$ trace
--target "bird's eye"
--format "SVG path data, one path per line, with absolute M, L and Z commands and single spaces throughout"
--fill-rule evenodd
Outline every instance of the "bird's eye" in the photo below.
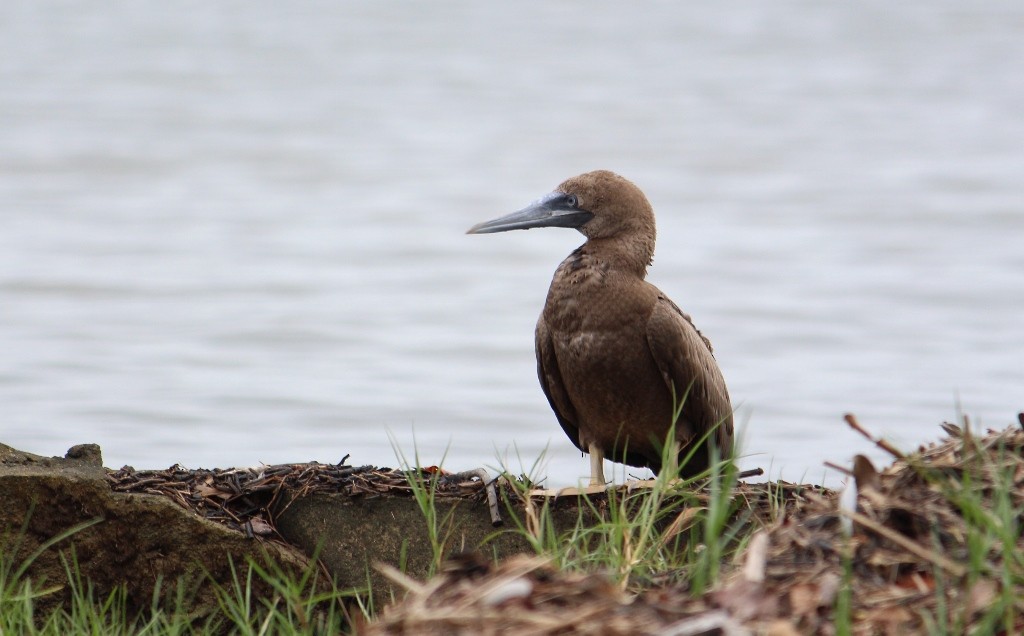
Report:
M 565 203 L 569 208 L 576 208 L 578 205 L 578 198 L 574 194 L 569 194 L 566 196 Z

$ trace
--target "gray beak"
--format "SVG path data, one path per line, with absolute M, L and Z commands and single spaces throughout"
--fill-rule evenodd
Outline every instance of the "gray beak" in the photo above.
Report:
M 554 192 L 542 198 L 525 208 L 511 214 L 475 225 L 468 230 L 466 234 L 480 234 L 541 227 L 556 227 L 579 228 L 593 218 L 594 214 L 579 208 L 576 196 L 560 192 Z

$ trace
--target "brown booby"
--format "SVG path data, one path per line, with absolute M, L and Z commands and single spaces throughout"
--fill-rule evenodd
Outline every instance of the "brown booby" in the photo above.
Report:
M 603 458 L 661 471 L 663 447 L 674 422 L 681 477 L 691 477 L 708 469 L 712 458 L 731 455 L 733 436 L 732 409 L 726 385 L 712 353 L 711 343 L 664 293 L 644 279 L 653 256 L 656 234 L 653 208 L 639 188 L 614 172 L 599 170 L 568 179 L 554 191 L 520 211 L 473 226 L 467 233 L 478 234 L 541 227 L 574 227 L 588 239 L 562 262 L 554 274 L 535 332 L 539 382 L 564 432 L 579 449 L 590 454 L 591 485 L 604 485 Z

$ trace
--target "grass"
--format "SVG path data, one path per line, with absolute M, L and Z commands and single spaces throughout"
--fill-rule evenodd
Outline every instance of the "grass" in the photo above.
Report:
M 993 453 L 984 451 L 976 437 L 965 435 L 961 452 L 968 459 L 961 474 L 952 477 L 944 471 L 926 466 L 916 466 L 922 476 L 937 489 L 963 519 L 966 530 L 964 538 L 967 571 L 963 585 L 975 599 L 958 607 L 950 607 L 946 599 L 956 582 L 948 580 L 939 568 L 935 571 L 937 608 L 927 622 L 933 626 L 932 633 L 964 633 L 970 624 L 972 633 L 1016 633 L 1024 616 L 1024 604 L 1019 596 L 1024 587 L 1024 557 L 1019 546 L 1022 535 L 1021 520 L 1024 516 L 1024 496 L 1015 485 L 1020 479 L 1020 467 L 1006 461 L 1008 450 L 1000 444 Z
M 800 618 L 814 625 L 824 618 L 829 633 L 850 634 L 912 624 L 914 633 L 1020 633 L 1024 625 L 1024 463 L 1021 433 L 1011 428 L 979 438 L 966 431 L 959 439 L 939 444 L 937 452 L 905 457 L 885 479 L 885 489 L 857 502 L 865 507 L 852 535 L 838 533 L 840 516 L 820 495 L 811 500 L 810 517 L 785 519 L 784 488 L 766 488 L 766 512 L 756 515 L 732 496 L 737 474 L 733 462 L 714 462 L 708 474 L 688 483 L 667 478 L 673 469 L 671 453 L 664 458 L 667 469 L 644 492 L 618 490 L 583 499 L 575 524 L 558 523 L 551 500 L 529 497 L 529 478 L 519 483 L 521 507 L 512 532 L 526 538 L 533 550 L 563 572 L 605 572 L 624 590 L 639 594 L 648 588 L 670 583 L 696 599 L 714 588 L 721 589 L 723 572 L 731 571 L 756 531 L 766 527 L 777 536 L 781 571 L 803 572 L 797 588 L 779 580 L 758 589 L 780 607 L 819 588 L 815 573 L 833 575 L 836 585 L 821 613 L 814 607 Z M 799 527 L 809 522 L 810 535 Z M 462 597 L 460 608 L 470 602 Z M 799 556 L 783 552 L 795 549 Z
M 297 577 L 278 567 L 248 563 L 234 566 L 230 583 L 213 586 L 216 611 L 200 618 L 188 614 L 190 589 L 181 582 L 161 583 L 175 586 L 171 602 L 162 599 L 161 589 L 154 590 L 151 608 L 140 615 L 131 613 L 123 587 L 101 596 L 80 574 L 73 552 L 66 553 L 66 581 L 38 588 L 25 576 L 33 560 L 45 550 L 53 547 L 90 524 L 84 524 L 48 541 L 22 562 L 14 563 L 9 556 L 19 553 L 19 544 L 0 550 L 0 634 L 60 635 L 73 634 L 145 634 L 226 633 L 246 635 L 342 633 L 356 614 L 366 619 L 373 615 L 373 598 L 338 590 L 318 591 L 316 580 L 320 573 L 314 566 Z M 706 589 L 715 582 L 721 560 L 743 545 L 742 522 L 730 522 L 736 509 L 728 496 L 737 472 L 732 462 L 717 462 L 707 477 L 709 497 L 697 497 L 692 482 L 667 478 L 672 469 L 663 471 L 650 489 L 621 494 L 610 490 L 607 498 L 582 499 L 575 525 L 559 530 L 549 503 L 535 505 L 527 493 L 531 481 L 510 480 L 530 512 L 509 515 L 518 525 L 502 532 L 518 532 L 537 553 L 553 560 L 560 568 L 577 571 L 609 570 L 622 588 L 638 588 L 659 580 L 688 580 L 695 591 Z M 441 513 L 434 487 L 442 472 L 425 472 L 399 452 L 399 458 L 421 512 L 432 553 L 431 573 L 436 572 L 448 555 L 460 547 L 454 544 L 452 511 Z M 44 614 L 38 610 L 40 598 L 67 591 L 71 601 Z M 665 457 L 665 466 L 674 466 L 677 460 L 670 447 Z M 269 588 L 271 595 L 256 593 Z
M 497 532 L 514 533 L 558 569 L 571 572 L 605 572 L 622 591 L 637 592 L 669 583 L 697 598 L 721 584 L 722 574 L 732 569 L 754 533 L 783 519 L 785 506 L 782 491 L 768 490 L 769 515 L 757 517 L 732 496 L 738 472 L 732 460 L 712 461 L 712 468 L 698 480 L 674 480 L 677 457 L 667 445 L 663 460 L 666 469 L 646 489 L 618 490 L 580 499 L 574 522 L 567 523 L 550 498 L 531 498 L 532 478 L 507 480 L 520 505 L 509 502 L 511 527 Z M 73 553 L 65 553 L 66 582 L 33 582 L 26 575 L 33 559 L 89 525 L 85 523 L 43 544 L 23 561 L 14 562 L 9 555 L 20 553 L 18 539 L 0 552 L 0 634 L 146 634 L 227 633 L 248 635 L 344 633 L 355 617 L 371 618 L 375 611 L 373 598 L 325 586 L 316 567 L 294 576 L 276 565 L 238 564 L 229 583 L 214 587 L 215 612 L 199 618 L 186 612 L 191 591 L 179 582 L 166 582 L 174 590 L 171 603 L 155 589 L 151 608 L 140 615 L 130 613 L 123 588 L 101 596 L 79 574 Z M 1019 488 L 1021 465 L 1002 461 L 1011 450 L 981 451 L 977 438 L 965 435 L 961 453 L 967 459 L 957 470 L 927 465 L 912 465 L 962 525 L 956 528 L 934 523 L 931 549 L 964 565 L 962 578 L 935 565 L 930 573 L 934 583 L 928 608 L 917 610 L 928 633 L 1017 633 L 1024 617 L 1020 591 L 1024 588 L 1024 552 L 1020 550 L 1024 500 Z M 432 573 L 438 572 L 447 556 L 458 550 L 451 508 L 442 514 L 434 487 L 441 472 L 427 473 L 398 454 L 423 518 L 430 547 Z M 843 543 L 839 573 L 842 580 L 829 616 L 835 634 L 851 634 L 864 614 L 858 603 L 858 579 L 864 568 L 853 544 Z M 44 613 L 38 608 L 50 595 L 66 592 L 71 601 Z
M 609 490 L 602 495 L 580 498 L 575 524 L 557 523 L 550 497 L 539 502 L 529 492 L 534 479 L 509 480 L 509 484 L 516 489 L 521 510 L 508 510 L 515 526 L 510 531 L 524 537 L 537 554 L 549 559 L 560 569 L 570 571 L 606 571 L 622 589 L 638 589 L 655 582 L 685 582 L 696 594 L 708 589 L 717 579 L 721 562 L 743 547 L 750 534 L 745 515 L 737 516 L 737 505 L 730 496 L 738 472 L 733 461 L 713 461 L 711 470 L 698 478 L 686 480 L 677 479 L 679 460 L 672 445 L 664 445 L 662 459 L 664 468 L 648 487 L 631 491 Z
M 232 569 L 231 583 L 226 587 L 214 584 L 215 610 L 200 617 L 189 613 L 191 591 L 180 581 L 176 582 L 172 601 L 161 600 L 161 583 L 155 588 L 150 609 L 142 613 L 130 611 L 125 587 L 119 587 L 104 595 L 98 594 L 90 582 L 83 580 L 73 551 L 62 553 L 67 581 L 37 589 L 25 575 L 33 560 L 46 549 L 69 537 L 92 523 L 76 527 L 49 541 L 20 563 L 13 562 L 9 556 L 17 552 L 15 544 L 0 551 L 0 635 L 62 636 L 83 634 L 101 636 L 172 636 L 201 633 L 253 636 L 266 634 L 307 635 L 344 633 L 352 621 L 352 606 L 358 614 L 362 606 L 352 593 L 317 583 L 321 573 L 315 564 L 296 576 L 275 565 L 263 566 L 253 562 Z M 68 601 L 48 611 L 39 610 L 39 602 L 57 592 L 67 592 Z M 256 593 L 257 588 L 271 590 L 270 594 Z
M 452 534 L 455 509 L 450 506 L 446 514 L 441 514 L 437 505 L 437 482 L 443 474 L 442 470 L 423 471 L 417 450 L 414 455 L 415 462 L 411 465 L 393 436 L 391 440 L 401 469 L 404 473 L 412 491 L 412 495 L 424 518 L 428 540 L 432 553 L 429 574 L 432 575 L 436 573 L 445 559 L 452 551 L 450 541 Z M 408 543 L 404 542 L 399 568 L 405 571 L 405 556 Z M 443 464 L 446 454 L 439 461 Z

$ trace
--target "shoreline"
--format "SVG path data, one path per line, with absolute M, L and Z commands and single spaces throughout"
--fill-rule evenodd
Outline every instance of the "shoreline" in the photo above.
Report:
M 173 599 L 161 594 L 158 580 L 190 580 L 196 590 L 228 583 L 236 571 L 224 563 L 274 563 L 283 578 L 313 567 L 325 574 L 317 584 L 349 628 L 368 634 L 455 632 L 467 620 L 486 633 L 512 633 L 562 621 L 568 633 L 598 620 L 607 633 L 700 633 L 663 630 L 704 627 L 737 632 L 832 633 L 841 625 L 854 634 L 872 630 L 998 627 L 1007 631 L 1024 629 L 1024 561 L 1019 521 L 1024 504 L 1024 414 L 1019 425 L 978 435 L 965 425 L 943 424 L 944 438 L 906 453 L 870 435 L 849 415 L 846 422 L 894 458 L 880 471 L 861 455 L 850 469 L 857 487 L 843 493 L 808 484 L 740 482 L 735 464 L 725 463 L 707 479 L 687 483 L 662 477 L 592 492 L 569 489 L 543 491 L 510 476 L 447 473 L 435 467 L 388 469 L 340 464 L 293 464 L 244 469 L 138 471 L 105 469 L 96 445 L 75 445 L 65 458 L 43 458 L 0 446 L 0 519 L 8 539 L 3 553 L 6 564 L 35 555 L 22 572 L 25 581 L 66 578 L 67 554 L 77 553 L 79 573 L 101 595 L 126 590 L 126 616 L 163 610 Z M 55 611 L 69 600 L 58 591 L 37 602 L 40 611 Z M 189 608 L 203 616 L 217 609 L 198 602 Z M 401 599 L 381 607 L 381 599 Z

